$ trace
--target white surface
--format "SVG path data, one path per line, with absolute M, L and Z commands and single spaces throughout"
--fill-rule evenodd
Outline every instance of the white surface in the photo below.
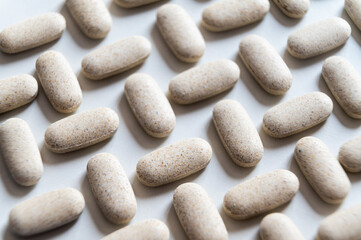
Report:
M 0 79 L 21 73 L 35 74 L 35 59 L 44 51 L 52 49 L 60 51 L 66 56 L 77 75 L 83 92 L 83 102 L 78 111 L 104 106 L 112 108 L 119 114 L 120 122 L 119 130 L 112 139 L 80 151 L 66 154 L 54 154 L 47 150 L 43 143 L 43 135 L 49 124 L 64 117 L 52 108 L 40 87 L 39 95 L 33 103 L 19 109 L 0 115 L 0 123 L 11 117 L 20 117 L 28 122 L 37 140 L 44 163 L 44 174 L 38 184 L 30 189 L 16 185 L 10 176 L 3 161 L 0 161 L 0 221 L 1 237 L 7 240 L 16 238 L 7 230 L 7 219 L 9 211 L 15 204 L 31 197 L 52 190 L 64 187 L 73 187 L 79 189 L 84 195 L 86 202 L 84 212 L 77 221 L 53 231 L 33 237 L 37 239 L 98 239 L 120 227 L 109 223 L 103 216 L 96 204 L 86 177 L 86 164 L 92 155 L 102 152 L 108 152 L 116 155 L 127 172 L 137 197 L 138 211 L 131 224 L 151 217 L 160 219 L 168 225 L 172 239 L 187 239 L 172 206 L 173 190 L 183 182 L 193 181 L 203 186 L 219 209 L 221 209 L 224 194 L 234 185 L 258 175 L 279 168 L 290 169 L 300 178 L 300 190 L 291 203 L 275 210 L 283 212 L 293 220 L 307 239 L 313 239 L 316 235 L 318 225 L 323 218 L 340 208 L 346 208 L 361 201 L 361 174 L 348 174 L 352 183 L 352 190 L 343 204 L 334 206 L 322 202 L 306 181 L 292 157 L 296 141 L 304 136 L 311 135 L 318 137 L 326 143 L 335 155 L 342 144 L 351 138 L 361 134 L 360 120 L 354 120 L 346 116 L 333 97 L 334 105 L 333 113 L 326 123 L 300 134 L 279 140 L 267 136 L 261 129 L 262 115 L 272 106 L 278 103 L 312 91 L 321 91 L 332 96 L 320 76 L 322 63 L 325 58 L 335 54 L 343 56 L 350 60 L 357 69 L 361 71 L 361 33 L 351 21 L 343 9 L 343 0 L 311 0 L 310 10 L 302 20 L 294 20 L 287 17 L 272 3 L 270 13 L 259 23 L 224 33 L 211 33 L 201 27 L 207 46 L 205 54 L 198 64 L 222 58 L 232 59 L 239 64 L 242 72 L 240 79 L 232 90 L 202 102 L 188 106 L 172 104 L 177 117 L 177 124 L 173 133 L 167 139 L 155 139 L 145 134 L 136 121 L 127 103 L 123 93 L 125 79 L 134 72 L 143 72 L 153 76 L 165 92 L 172 77 L 194 65 L 181 63 L 172 54 L 163 41 L 155 25 L 155 12 L 165 1 L 133 10 L 126 10 L 118 7 L 109 0 L 106 1 L 113 19 L 112 29 L 107 38 L 102 41 L 89 40 L 75 24 L 62 0 L 39 0 L 33 1 L 11 0 L 2 0 L 0 11 L 0 29 L 18 21 L 50 11 L 57 11 L 64 15 L 67 21 L 67 29 L 60 40 L 29 51 L 14 55 L 0 54 Z M 135 169 L 138 159 L 152 150 L 188 137 L 202 137 L 211 143 L 214 152 L 211 162 L 205 170 L 183 180 L 157 188 L 149 188 L 142 185 L 135 177 Z M 248 169 L 237 167 L 227 155 L 218 137 L 211 119 L 213 106 L 220 100 L 226 98 L 234 99 L 242 103 L 259 130 L 265 149 L 264 157 L 255 168 Z M 268 94 L 255 82 L 237 56 L 238 44 L 243 37 L 251 33 L 256 33 L 266 38 L 278 51 L 291 69 L 294 79 L 291 89 L 282 97 L 276 97 Z M 151 41 L 153 46 L 152 53 L 144 65 L 119 75 L 97 82 L 85 79 L 80 72 L 81 59 L 90 51 L 98 47 L 134 34 L 143 35 Z M 321 56 L 307 60 L 298 60 L 290 56 L 286 51 L 287 36 L 294 30 L 305 25 L 330 16 L 339 16 L 347 20 L 352 28 L 352 36 L 344 46 Z M 263 216 L 246 221 L 234 221 L 220 211 L 229 232 L 229 239 L 258 239 L 258 226 Z M 171 0 L 186 9 L 197 23 L 200 24 L 202 9 L 212 1 L 192 0 Z

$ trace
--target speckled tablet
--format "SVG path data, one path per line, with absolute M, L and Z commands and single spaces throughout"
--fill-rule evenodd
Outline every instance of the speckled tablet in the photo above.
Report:
M 263 130 L 269 135 L 276 138 L 282 138 L 304 131 L 326 120 L 332 112 L 333 106 L 332 100 L 325 94 L 320 92 L 313 92 L 287 101 L 273 107 L 267 111 L 263 118 Z
M 343 144 L 339 151 L 338 158 L 339 161 L 342 165 L 346 171 L 355 173 L 357 172 L 361 172 L 361 136 L 357 136 L 359 137 L 354 138 Z
M 203 56 L 205 49 L 205 42 L 201 33 L 196 25 L 188 14 L 183 8 L 178 5 L 174 4 L 166 4 L 158 9 L 156 19 L 157 17 L 157 25 L 159 30 L 165 41 L 171 50 L 178 59 L 182 61 L 191 63 L 196 62 Z
M 239 102 L 232 100 L 222 100 L 216 104 L 213 110 L 213 121 L 219 136 L 225 148 L 232 159 L 236 164 L 242 167 L 254 167 L 262 158 L 264 150 L 262 142 L 256 128 L 245 109 L 243 107 Z
M 346 11 L 356 26 L 361 30 L 361 13 L 360 15 L 361 9 L 361 1 L 359 0 L 345 0 L 344 3 L 344 7 Z
M 138 179 L 144 184 L 151 187 L 155 187 L 179 180 L 203 169 L 209 164 L 212 154 L 212 149 L 208 142 L 199 138 L 190 138 L 161 148 L 146 155 L 138 161 L 136 171 Z
M 47 13 L 42 15 L 34 17 L 28 19 L 5 28 L 0 32 L 0 50 L 6 53 L 12 54 L 20 52 L 40 46 L 60 38 L 64 31 L 66 27 L 66 23 L 65 19 L 61 14 L 55 13 Z
M 142 6 L 156 2 L 161 1 L 162 0 L 112 0 L 119 6 L 125 8 L 132 8 Z
M 19 184 L 25 186 L 31 186 L 36 184 L 40 179 L 43 173 L 43 165 L 41 156 L 36 141 L 28 124 L 24 120 L 17 118 L 10 118 L 0 125 L 0 147 L 2 156 L 14 180 Z
M 187 70 L 173 78 L 169 84 L 169 90 L 170 96 L 177 104 L 191 104 L 208 98 L 214 96 L 231 88 L 235 85 L 240 75 L 240 70 L 237 64 L 230 60 L 223 59 L 203 64 Z
M 36 80 L 32 75 L 24 74 L 18 75 L 6 78 L 0 80 L 0 114 L 17 108 L 27 104 L 33 101 L 36 97 L 38 93 L 38 84 Z
M 139 73 L 137 73 L 130 76 L 126 81 L 124 89 L 124 93 L 131 108 L 139 123 L 148 135 L 159 138 L 167 137 L 174 130 L 176 123 L 176 118 L 172 108 L 167 98 L 155 80 L 150 75 Z
M 151 44 L 147 38 L 140 36 L 131 36 L 110 44 L 101 47 L 91 52 L 83 58 L 81 65 L 83 74 L 88 78 L 94 80 L 100 80 L 123 72 L 139 65 L 143 63 L 149 57 L 151 50 Z
M 351 34 L 351 28 L 349 24 L 343 19 L 338 17 L 331 17 L 333 18 L 328 18 L 304 27 L 299 29 L 294 32 L 288 37 L 287 48 L 288 52 L 293 56 L 301 59 L 305 59 L 319 55 L 332 50 L 346 43 L 349 38 Z
M 118 115 L 112 110 L 108 108 L 96 108 L 98 109 L 89 110 L 64 118 L 50 125 L 45 132 L 45 144 L 49 150 L 58 153 L 64 153 L 77 150 L 83 148 L 90 146 L 105 140 L 113 136 L 118 129 L 119 121 Z
M 299 181 L 296 175 L 287 170 L 277 170 L 264 174 L 243 182 L 229 190 L 225 196 L 224 199 L 223 207 L 227 215 L 236 220 L 244 220 L 261 214 L 267 212 L 288 202 L 295 196 L 299 188 Z
M 210 31 L 217 32 L 225 31 L 233 29 L 240 27 L 262 20 L 268 12 L 270 8 L 270 4 L 268 0 L 219 0 L 205 8 L 202 14 L 202 25 Z
M 283 13 L 289 17 L 294 18 L 302 18 L 307 12 L 309 8 L 310 3 L 309 0 L 273 0 Z

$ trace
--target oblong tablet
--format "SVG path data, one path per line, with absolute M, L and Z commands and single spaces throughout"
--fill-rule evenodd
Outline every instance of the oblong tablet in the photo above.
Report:
M 332 240 L 359 239 L 361 235 L 361 230 L 360 226 L 361 218 L 361 203 L 350 208 L 340 210 L 330 215 L 323 220 L 320 225 L 318 231 L 318 239 L 323 240 Z
M 25 74 L 18 75 L 6 78 L 0 80 L 0 113 L 6 112 L 17 108 L 27 104 L 33 101 L 36 97 L 38 93 L 38 84 L 36 80 L 32 75 Z
M 172 132 L 175 127 L 176 122 L 176 118 L 172 108 L 167 98 L 154 79 L 150 76 L 146 74 L 137 73 L 130 76 L 126 81 L 124 89 L 124 93 L 131 108 L 139 123 L 147 133 L 151 136 L 159 138 L 166 137 Z
M 268 0 L 219 0 L 205 8 L 202 14 L 202 25 L 210 31 L 219 32 L 234 29 L 240 27 L 262 20 L 269 10 L 270 5 Z
M 177 58 L 182 61 L 191 63 L 196 62 L 203 56 L 205 49 L 205 43 L 203 37 L 200 32 L 196 25 L 186 11 L 181 7 L 177 5 L 173 4 L 164 4 L 157 12 L 157 26 L 166 43 Z
M 19 184 L 25 186 L 31 186 L 36 184 L 41 178 L 43 171 L 43 165 L 41 156 L 36 141 L 28 124 L 24 120 L 17 118 L 12 118 L 7 120 L 2 124 L 0 126 L 0 147 L 3 158 L 14 180 Z
M 173 78 L 169 84 L 169 92 L 172 99 L 179 104 L 191 104 L 208 98 L 232 88 L 236 83 L 240 75 L 240 70 L 237 64 L 230 60 L 223 59 L 201 65 L 187 70 Z
M 126 174 L 123 168 L 116 157 L 114 155 L 107 153 L 100 153 L 91 158 L 88 162 L 87 167 L 87 176 L 93 193 L 101 210 L 109 221 L 115 224 L 124 224 L 129 222 L 135 215 L 137 209 L 137 205 L 134 193 Z
M 112 0 L 119 6 L 125 8 L 132 8 L 141 6 L 156 2 L 161 1 L 159 0 Z
M 203 169 L 209 164 L 212 154 L 212 149 L 208 142 L 199 138 L 190 138 L 161 148 L 146 155 L 138 161 L 136 171 L 139 181 L 148 186 L 155 187 L 179 180 Z
M 295 160 L 306 178 L 315 191 L 320 197 L 324 201 L 331 204 L 337 204 L 342 202 L 350 190 L 351 184 L 341 165 L 333 155 L 329 149 L 320 139 L 313 137 L 304 137 L 297 142 L 294 154 Z
M 349 38 L 351 34 L 351 27 L 346 21 L 341 18 L 337 17 L 331 17 L 333 18 L 328 18 L 307 26 L 300 29 L 294 32 L 289 36 L 287 45 L 287 49 L 289 53 L 293 56 L 297 58 L 304 59 L 316 56 L 324 53 L 334 49 L 346 43 Z
M 105 38 L 111 29 L 112 21 L 110 14 L 103 1 L 101 0 L 66 0 L 66 5 L 74 19 L 84 34 L 90 38 L 94 39 L 98 39 Z
M 345 0 L 344 5 L 344 7 L 346 11 L 356 26 L 361 30 L 361 16 L 360 11 L 361 13 L 361 1 L 357 0 Z
M 213 121 L 219 136 L 225 148 L 232 159 L 236 164 L 242 167 L 254 167 L 262 158 L 264 150 L 263 145 L 257 130 L 248 114 L 241 104 L 233 100 L 222 100 L 216 104 L 213 110 Z
M 351 172 L 361 172 L 361 136 L 352 139 L 342 145 L 339 152 L 338 159 L 346 171 Z
M 168 240 L 170 235 L 168 227 L 162 222 L 156 219 L 149 219 L 144 221 L 124 227 L 102 238 L 102 240 L 135 240 L 133 239 L 140 240 Z
M 64 56 L 64 55 L 59 52 L 55 51 L 47 51 L 39 56 L 36 62 L 36 69 L 38 77 L 46 95 L 54 109 L 62 113 L 70 113 L 75 111 L 80 105 L 82 101 L 82 92 L 78 80 L 70 65 Z
M 66 27 L 66 23 L 65 19 L 61 14 L 55 13 L 47 13 L 42 15 L 30 18 L 24 21 L 15 24 L 3 29 L 0 33 L 0 50 L 6 53 L 12 54 L 20 52 L 43 45 L 56 39 L 60 38 L 64 31 Z
M 71 188 L 64 188 L 40 195 L 27 200 L 13 207 L 9 215 L 9 226 L 11 231 L 20 236 L 29 236 L 47 231 L 61 226 L 77 219 L 81 214 L 85 205 L 85 202 L 82 194 L 78 190 Z
M 52 151 L 58 153 L 64 153 L 76 150 L 90 146 L 105 140 L 113 136 L 118 129 L 119 121 L 118 115 L 112 110 L 108 108 L 96 108 L 98 109 L 89 110 L 64 118 L 50 125 L 45 132 L 45 145 Z
M 296 175 L 287 170 L 277 170 L 261 175 L 246 181 L 234 187 L 228 191 L 224 198 L 223 207 L 227 215 L 236 220 L 244 220 L 259 215 L 282 205 L 290 201 L 296 194 L 299 188 L 299 181 Z
M 285 215 L 281 213 L 271 213 L 262 219 L 260 226 L 259 233 L 262 240 L 305 240 L 305 239 L 300 232 L 297 227 L 292 221 L 292 220 Z
M 327 85 L 335 98 L 340 105 L 343 109 L 350 117 L 360 119 L 361 117 L 361 76 L 348 60 L 342 57 L 337 56 L 333 56 L 326 59 L 323 65 L 322 70 L 322 75 Z
M 274 48 L 263 38 L 257 35 L 247 35 L 241 42 L 239 48 L 239 55 L 247 68 L 252 75 L 255 79 L 262 87 L 266 91 L 271 94 L 278 95 L 283 94 L 288 91 L 292 84 L 292 75 L 289 69 L 286 64 Z
M 309 8 L 309 0 L 274 0 L 275 4 L 279 7 L 282 12 L 289 17 L 294 18 L 302 18 L 307 12 Z
M 94 80 L 98 80 L 106 78 L 123 72 L 139 65 L 143 63 L 147 59 L 150 54 L 151 50 L 151 44 L 147 38 L 140 36 L 132 36 L 121 40 L 101 47 L 91 52 L 83 58 L 81 65 L 83 74 L 88 78 Z
M 269 135 L 276 138 L 280 138 L 289 136 L 306 130 L 326 120 L 332 112 L 333 106 L 332 100 L 325 94 L 320 92 L 313 92 L 287 101 L 269 109 L 263 117 L 263 130 Z
M 196 239 L 223 240 L 228 239 L 228 233 L 221 217 L 216 207 L 204 189 L 200 185 L 193 183 L 186 183 L 177 187 L 173 196 L 173 205 L 183 228 L 190 240 Z

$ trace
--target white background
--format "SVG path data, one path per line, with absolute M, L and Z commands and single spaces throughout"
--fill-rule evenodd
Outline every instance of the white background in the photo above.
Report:
M 153 75 L 165 93 L 172 77 L 194 65 L 179 62 L 168 49 L 155 26 L 155 12 L 165 1 L 132 10 L 121 9 L 109 0 L 105 0 L 113 20 L 112 30 L 104 40 L 98 41 L 88 39 L 79 29 L 71 17 L 62 0 L 1 0 L 0 15 L 0 29 L 30 17 L 51 11 L 60 12 L 66 18 L 67 28 L 61 39 L 41 47 L 14 55 L 0 54 L 0 79 L 22 73 L 35 74 L 35 60 L 43 52 L 51 49 L 60 51 L 66 56 L 78 77 L 83 93 L 83 102 L 77 112 L 98 107 L 110 107 L 119 114 L 120 122 L 119 129 L 112 139 L 88 148 L 67 154 L 56 154 L 47 150 L 43 142 L 43 135 L 48 125 L 66 116 L 57 112 L 51 107 L 40 86 L 38 96 L 33 103 L 10 112 L 0 115 L 0 123 L 11 117 L 20 117 L 28 122 L 40 148 L 44 164 L 44 175 L 35 187 L 25 188 L 14 183 L 3 161 L 0 161 L 0 236 L 5 240 L 16 239 L 7 228 L 8 213 L 14 205 L 33 196 L 64 187 L 73 187 L 80 190 L 85 197 L 86 205 L 83 213 L 77 221 L 53 231 L 35 236 L 34 239 L 98 239 L 121 227 L 110 224 L 103 216 L 96 204 L 86 177 L 86 163 L 95 153 L 108 152 L 116 155 L 125 169 L 133 187 L 137 199 L 138 207 L 137 213 L 131 224 L 150 218 L 157 218 L 165 222 L 169 227 L 172 239 L 187 239 L 172 206 L 172 196 L 175 188 L 182 183 L 192 181 L 204 187 L 218 208 L 229 232 L 229 239 L 258 239 L 258 229 L 262 216 L 245 221 L 235 221 L 226 216 L 221 209 L 224 195 L 231 187 L 255 176 L 280 168 L 289 169 L 300 178 L 300 190 L 290 203 L 275 210 L 284 213 L 293 220 L 307 239 L 314 239 L 320 222 L 323 218 L 339 209 L 351 206 L 361 201 L 361 174 L 348 174 L 352 183 L 352 188 L 348 197 L 340 206 L 329 205 L 320 200 L 303 176 L 292 157 L 296 141 L 302 137 L 309 135 L 317 136 L 328 145 L 336 156 L 341 145 L 348 140 L 361 134 L 360 120 L 349 119 L 332 97 L 334 104 L 333 113 L 326 122 L 305 132 L 288 138 L 277 140 L 266 135 L 261 128 L 263 114 L 271 107 L 278 103 L 312 91 L 321 91 L 331 96 L 320 74 L 323 60 L 331 55 L 340 55 L 348 58 L 359 71 L 361 66 L 361 33 L 351 21 L 343 9 L 343 0 L 311 0 L 310 10 L 302 20 L 295 20 L 287 17 L 271 2 L 270 11 L 262 22 L 224 33 L 212 33 L 200 27 L 207 45 L 204 57 L 195 65 L 223 58 L 228 58 L 238 63 L 241 69 L 240 79 L 233 89 L 210 99 L 188 106 L 183 106 L 172 103 L 177 119 L 177 125 L 173 133 L 166 139 L 155 139 L 147 135 L 136 121 L 127 103 L 123 93 L 125 79 L 134 72 L 141 72 Z M 135 177 L 135 170 L 137 162 L 142 156 L 158 148 L 188 137 L 201 137 L 210 142 L 214 152 L 211 162 L 205 170 L 180 181 L 157 188 L 149 188 L 142 185 Z M 218 137 L 211 119 L 212 109 L 217 102 L 227 98 L 237 100 L 245 107 L 258 129 L 265 148 L 264 157 L 256 167 L 248 169 L 236 166 L 226 153 Z M 252 32 L 264 37 L 276 48 L 291 70 L 294 78 L 292 87 L 284 96 L 278 97 L 267 94 L 255 81 L 247 71 L 237 55 L 238 45 L 242 38 Z M 85 78 L 80 72 L 81 59 L 89 52 L 98 47 L 135 34 L 145 36 L 151 41 L 153 48 L 149 59 L 141 66 L 116 76 L 100 81 L 92 81 Z M 338 16 L 347 20 L 352 28 L 352 35 L 345 46 L 309 60 L 298 60 L 290 56 L 286 51 L 287 36 L 298 28 L 330 16 Z M 185 8 L 199 26 L 202 10 L 213 1 L 190 0 L 170 0 Z

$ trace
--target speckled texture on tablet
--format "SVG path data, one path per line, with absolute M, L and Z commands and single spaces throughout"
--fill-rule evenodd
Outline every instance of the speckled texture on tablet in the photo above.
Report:
M 340 162 L 346 171 L 351 172 L 361 172 L 361 136 L 352 139 L 343 144 L 340 149 L 338 157 L 339 162 Z
M 356 26 L 357 26 L 360 31 L 361 29 L 361 13 L 360 15 L 361 9 L 361 1 L 359 0 L 345 0 L 344 5 L 344 7 L 346 11 Z
M 149 4 L 160 1 L 162 0 L 112 0 L 119 6 L 125 8 L 132 8 L 141 6 Z
M 309 0 L 274 0 L 275 4 L 279 7 L 282 12 L 289 17 L 294 18 L 302 18 L 307 12 L 309 8 L 310 3 Z

